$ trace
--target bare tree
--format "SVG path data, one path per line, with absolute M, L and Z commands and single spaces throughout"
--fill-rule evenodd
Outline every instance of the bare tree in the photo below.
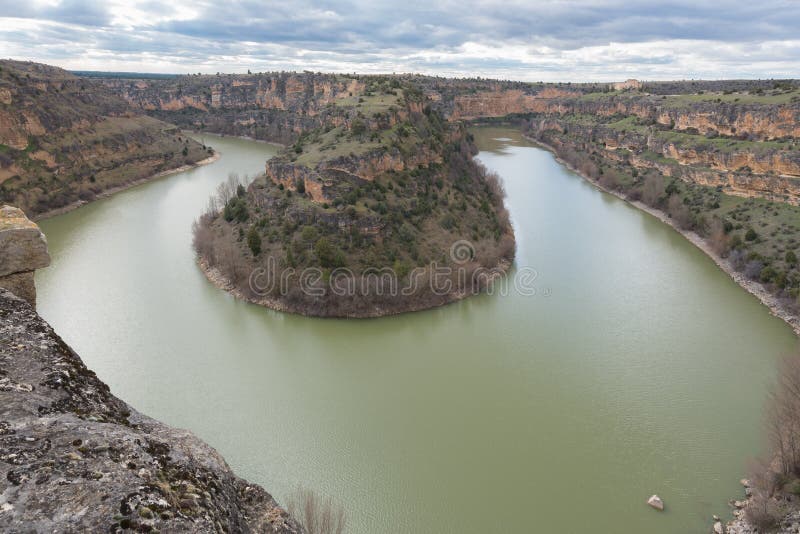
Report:
M 192 227 L 193 237 L 193 247 L 196 253 L 202 258 L 212 264 L 215 262 L 214 253 L 214 240 L 213 233 L 208 224 L 208 220 L 203 216 L 194 222 Z
M 786 512 L 780 501 L 773 498 L 787 481 L 800 477 L 800 356 L 792 356 L 784 360 L 779 370 L 779 378 L 768 399 L 766 428 L 769 445 L 768 455 L 757 461 L 750 467 L 749 472 L 753 494 L 746 508 L 747 519 L 761 531 L 767 531 L 777 525 L 780 519 Z
M 669 199 L 667 211 L 680 229 L 689 229 L 691 226 L 691 213 L 688 207 L 683 202 L 680 196 L 676 194 L 672 194 Z
M 219 184 L 217 188 L 217 197 L 221 205 L 225 206 L 230 200 L 236 196 L 238 186 L 243 184 L 241 179 L 237 173 L 229 173 L 227 180 Z
M 718 218 L 713 218 L 709 226 L 708 239 L 709 244 L 714 252 L 723 258 L 727 255 L 729 247 L 729 237 L 725 231 L 723 222 Z
M 651 206 L 656 206 L 659 202 L 665 191 L 664 180 L 660 174 L 655 173 L 651 173 L 645 178 L 642 195 L 642 200 L 647 204 Z
M 304 528 L 308 534 L 341 534 L 345 531 L 346 517 L 343 509 L 334 505 L 330 498 L 322 499 L 311 490 L 300 489 L 288 501 L 287 510 Z

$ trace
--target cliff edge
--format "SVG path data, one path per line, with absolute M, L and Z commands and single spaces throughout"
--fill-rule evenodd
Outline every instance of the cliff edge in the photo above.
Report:
M 0 288 L 0 530 L 5 532 L 122 531 L 206 532 L 210 531 L 298 533 L 301 529 L 263 488 L 236 477 L 219 453 L 186 430 L 175 429 L 139 413 L 114 395 L 36 312 L 29 303 Z
M 33 271 L 50 263 L 43 234 L 17 209 L 6 205 L 0 211 L 0 532 L 115 532 L 129 530 L 144 532 L 251 532 L 302 533 L 302 529 L 263 488 L 238 478 L 215 450 L 189 432 L 170 427 L 137 412 L 116 396 L 34 310 Z M 28 282 L 18 284 L 20 275 Z

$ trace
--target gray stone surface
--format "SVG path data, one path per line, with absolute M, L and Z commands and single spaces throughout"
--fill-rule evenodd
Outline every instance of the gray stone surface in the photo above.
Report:
M 0 532 L 115 532 L 129 529 L 142 532 L 263 532 L 298 533 L 303 531 L 263 488 L 238 478 L 215 450 L 187 431 L 172 428 L 139 413 L 115 396 L 25 301 L 0 288 Z

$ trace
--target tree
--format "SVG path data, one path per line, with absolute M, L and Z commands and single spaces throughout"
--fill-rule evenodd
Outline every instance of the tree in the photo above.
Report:
M 758 235 L 753 228 L 749 228 L 746 233 L 745 236 L 745 240 L 748 241 L 753 241 L 757 239 Z
M 343 267 L 344 263 L 344 255 L 333 246 L 328 239 L 329 238 L 323 236 L 314 244 L 314 251 L 321 266 L 327 268 Z
M 718 218 L 714 218 L 710 224 L 708 241 L 713 251 L 723 258 L 727 253 L 729 249 L 729 238 L 725 230 L 723 222 Z
M 255 225 L 250 227 L 247 236 L 247 243 L 253 255 L 253 256 L 257 256 L 261 253 L 262 238 Z

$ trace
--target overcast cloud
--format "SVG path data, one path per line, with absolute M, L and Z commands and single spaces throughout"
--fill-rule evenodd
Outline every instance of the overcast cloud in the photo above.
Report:
M 545 0 L 538 1 L 488 0 L 383 2 L 375 0 L 353 0 L 338 2 L 207 1 L 37 0 L 0 0 L 0 57 L 35 60 L 71 69 L 182 73 L 299 70 L 354 72 L 416 72 L 454 76 L 481 76 L 536 81 L 604 81 L 633 77 L 647 79 L 800 77 L 800 0 L 727 1 Z

